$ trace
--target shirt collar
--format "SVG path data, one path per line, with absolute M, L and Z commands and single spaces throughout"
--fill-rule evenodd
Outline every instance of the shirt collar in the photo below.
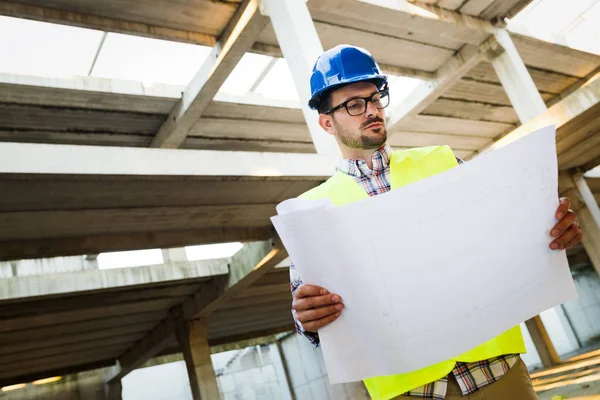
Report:
M 366 161 L 362 159 L 345 159 L 341 160 L 339 168 L 340 171 L 346 174 L 358 178 L 367 175 L 374 174 L 378 175 L 383 174 L 389 165 L 392 148 L 386 144 L 372 154 L 373 169 L 372 170 L 368 168 Z

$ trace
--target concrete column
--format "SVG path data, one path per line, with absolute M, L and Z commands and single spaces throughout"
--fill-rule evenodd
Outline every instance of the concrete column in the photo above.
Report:
M 105 399 L 108 400 L 122 400 L 122 385 L 121 380 L 115 380 L 105 384 Z
M 180 320 L 178 324 L 177 333 L 178 340 L 181 346 L 189 377 L 193 400 L 214 400 L 220 398 L 217 382 L 210 356 L 211 354 L 208 343 L 207 334 L 206 321 L 202 320 L 198 320 L 188 321 Z
M 490 61 L 496 72 L 502 85 L 508 96 L 522 124 L 524 124 L 541 113 L 545 112 L 547 108 L 512 40 L 507 30 L 503 29 L 499 29 L 495 34 L 496 41 L 506 50 Z
M 260 0 L 260 9 L 263 14 L 270 17 L 278 42 L 284 57 L 287 61 L 292 74 L 296 89 L 299 94 L 303 113 L 311 135 L 316 151 L 319 155 L 330 155 L 339 156 L 339 149 L 333 137 L 322 130 L 318 123 L 318 114 L 309 108 L 307 104 L 311 96 L 310 87 L 310 77 L 314 64 L 319 56 L 324 52 L 305 0 Z
M 553 345 L 542 321 L 540 316 L 536 316 L 525 322 L 525 323 L 544 367 L 549 367 L 560 363 L 560 359 Z
M 288 387 L 290 396 L 292 400 L 296 400 L 297 399 L 291 378 L 290 376 L 288 364 L 280 341 L 276 340 L 275 342 L 281 361 L 286 380 L 287 386 Z
M 163 259 L 164 263 L 173 262 L 183 261 L 187 261 L 187 257 L 184 246 L 179 248 L 174 248 L 162 249 L 162 251 Z
M 515 111 L 523 124 L 547 110 L 546 106 L 512 40 L 506 29 L 498 29 L 494 35 L 497 41 L 505 50 L 490 60 Z M 559 363 L 560 359 L 551 341 L 540 317 L 537 316 L 525 322 L 544 366 L 549 366 Z

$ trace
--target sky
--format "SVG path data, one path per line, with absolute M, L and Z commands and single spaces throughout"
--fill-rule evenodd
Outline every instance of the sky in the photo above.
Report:
M 54 24 L 0 16 L 0 73 L 18 74 L 60 78 L 80 76 L 138 81 L 150 86 L 154 84 L 187 85 L 210 52 L 209 47 L 113 33 Z M 514 31 L 600 55 L 600 0 L 569 0 L 567 8 L 564 0 L 535 0 L 508 23 L 508 28 Z M 272 100 L 275 106 L 278 100 L 294 101 L 285 105 L 300 103 L 287 62 L 283 59 L 274 61 L 271 57 L 246 53 L 220 89 L 219 93 L 240 96 L 250 93 Z M 111 268 L 158 264 L 163 262 L 161 250 L 156 249 L 102 254 L 98 257 L 101 268 Z M 190 260 L 198 259 L 228 257 L 241 248 L 241 243 L 186 247 L 186 253 Z M 407 93 L 419 83 L 420 79 L 390 76 L 392 105 L 404 99 L 396 93 Z M 257 81 L 265 68 L 274 63 L 262 81 Z

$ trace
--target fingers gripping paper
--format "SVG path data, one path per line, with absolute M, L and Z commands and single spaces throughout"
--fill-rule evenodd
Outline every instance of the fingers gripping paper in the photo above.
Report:
M 304 205 L 293 211 L 271 218 L 304 282 L 322 286 L 342 297 L 346 306 L 339 319 L 319 332 L 330 383 L 356 381 L 369 377 L 410 372 L 459 355 L 549 308 L 577 297 L 564 251 L 553 251 L 548 248 L 551 239 L 549 232 L 555 223 L 554 214 L 558 204 L 555 129 L 548 126 L 500 149 L 486 154 L 441 174 L 396 190 L 345 206 L 309 208 Z

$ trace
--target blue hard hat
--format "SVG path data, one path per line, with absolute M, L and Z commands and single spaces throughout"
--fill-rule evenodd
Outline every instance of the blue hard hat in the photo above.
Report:
M 372 81 L 380 90 L 387 81 L 387 77 L 381 73 L 380 69 L 372 55 L 365 49 L 349 45 L 339 45 L 324 52 L 317 60 L 313 68 L 310 80 L 311 90 L 311 98 L 308 104 L 311 109 L 318 109 L 322 94 L 326 91 L 346 84 L 363 81 Z

